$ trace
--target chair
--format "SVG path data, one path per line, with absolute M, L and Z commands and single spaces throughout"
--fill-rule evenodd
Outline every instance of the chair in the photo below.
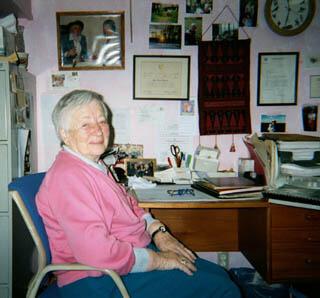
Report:
M 119 275 L 113 270 L 92 267 L 77 263 L 53 264 L 51 262 L 51 254 L 48 239 L 43 222 L 36 207 L 35 198 L 45 174 L 46 173 L 37 173 L 19 178 L 10 183 L 8 187 L 10 195 L 15 202 L 19 210 L 32 237 L 36 247 L 38 255 L 37 271 L 29 283 L 26 297 L 31 298 L 36 297 L 38 290 L 48 273 L 54 271 L 72 270 L 83 271 L 99 271 L 111 277 L 121 293 L 123 297 L 130 297 Z M 44 289 L 40 297 L 59 297 L 59 294 L 57 284 L 54 282 Z

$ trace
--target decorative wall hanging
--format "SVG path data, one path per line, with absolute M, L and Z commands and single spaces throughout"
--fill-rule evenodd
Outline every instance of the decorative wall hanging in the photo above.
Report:
M 245 40 L 223 41 L 204 41 L 199 44 L 199 85 L 198 90 L 200 133 L 202 135 L 251 133 L 250 108 L 250 90 L 249 86 L 250 80 L 250 39 Z

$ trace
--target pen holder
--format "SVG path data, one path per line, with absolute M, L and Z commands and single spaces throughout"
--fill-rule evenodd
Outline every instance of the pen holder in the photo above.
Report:
M 181 168 L 174 167 L 173 169 L 174 173 L 174 180 L 190 180 L 191 178 L 191 174 L 189 169 L 182 167 L 184 168 L 179 167 Z

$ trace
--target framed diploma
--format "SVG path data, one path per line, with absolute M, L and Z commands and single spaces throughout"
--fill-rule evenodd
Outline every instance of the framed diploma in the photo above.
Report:
M 289 53 L 259 53 L 258 60 L 258 81 L 257 102 L 258 106 L 275 105 L 297 105 L 297 88 L 299 52 L 291 52 Z
M 190 56 L 174 56 L 136 55 L 134 56 L 133 83 L 133 98 L 137 100 L 189 100 L 190 70 Z
M 314 75 L 310 76 L 310 98 L 319 98 L 320 100 L 320 75 Z

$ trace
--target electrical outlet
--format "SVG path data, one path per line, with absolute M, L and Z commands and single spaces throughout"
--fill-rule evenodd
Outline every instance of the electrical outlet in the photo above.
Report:
M 229 253 L 227 252 L 219 252 L 217 253 L 218 259 L 218 264 L 226 269 L 229 269 Z

